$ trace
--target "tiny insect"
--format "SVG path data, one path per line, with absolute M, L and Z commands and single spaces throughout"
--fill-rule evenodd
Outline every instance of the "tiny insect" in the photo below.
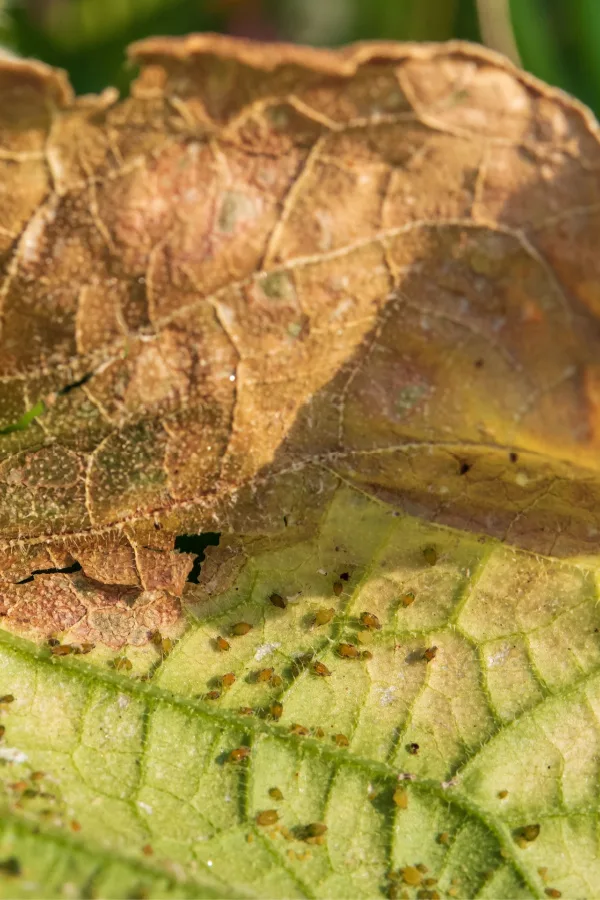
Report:
M 142 847 L 142 851 L 145 856 L 152 856 L 154 851 L 153 850 L 152 846 L 149 844 L 147 844 Z
M 373 640 L 373 631 L 361 631 L 357 632 L 356 637 L 357 641 L 361 644 L 365 645 L 372 644 Z
M 334 608 L 321 608 L 316 612 L 314 620 L 314 624 L 317 626 L 321 626 L 327 624 L 331 621 L 333 617 L 335 612 Z
M 80 645 L 80 651 L 82 654 L 86 654 L 90 653 L 94 648 L 95 650 L 95 644 L 87 642 L 85 642 Z
M 415 595 L 413 591 L 408 591 L 400 598 L 400 602 L 402 603 L 404 607 L 408 607 L 413 603 L 415 599 Z
M 132 662 L 128 658 L 124 657 L 118 657 L 113 660 L 113 668 L 118 671 L 128 671 L 132 669 Z
M 252 630 L 253 626 L 246 622 L 239 622 L 231 626 L 231 631 L 232 635 L 237 636 L 243 636 L 247 634 Z
M 251 752 L 249 747 L 239 747 L 230 751 L 228 755 L 228 761 L 236 763 L 244 760 L 249 757 Z
M 256 823 L 260 826 L 269 826 L 273 825 L 277 823 L 279 819 L 279 815 L 277 811 L 273 809 L 268 809 L 270 810 L 265 810 L 257 814 L 256 819 Z
M 331 671 L 321 662 L 315 662 L 312 667 L 313 673 L 318 676 L 323 677 L 331 676 Z
M 424 548 L 422 552 L 424 560 L 429 566 L 433 566 L 437 563 L 438 559 L 438 554 L 436 548 L 432 546 L 429 546 Z
M 230 643 L 226 639 L 221 636 L 217 636 L 215 642 L 217 649 L 221 652 L 225 652 L 230 650 Z
M 250 715 L 254 715 L 254 711 L 252 708 L 246 707 L 240 707 L 238 711 L 240 715 L 244 715 L 246 716 Z
M 41 771 L 33 771 L 30 776 L 31 780 L 36 781 L 42 780 L 45 776 L 45 773 Z
M 161 633 L 157 630 L 152 632 L 150 639 L 152 644 L 156 646 L 160 646 L 162 642 L 162 637 Z
M 444 845 L 448 845 L 450 841 L 450 836 L 448 832 L 443 832 L 438 835 L 437 840 L 439 844 Z
M 282 792 L 278 787 L 274 787 L 269 789 L 268 793 L 271 798 L 277 801 L 281 801 L 285 798 Z
M 369 660 L 373 659 L 373 655 L 371 651 L 367 650 L 363 650 L 361 653 L 361 658 L 365 660 Z
M 419 870 L 416 866 L 408 866 L 401 869 L 402 874 L 402 878 L 405 883 L 412 886 L 417 886 L 421 884 L 421 874 Z
M 71 645 L 52 645 L 51 651 L 53 656 L 64 656 L 68 655 L 72 653 L 72 649 Z
M 230 672 L 231 673 L 227 673 L 221 677 L 221 683 L 224 688 L 228 688 L 232 686 L 235 682 L 236 678 L 235 674 Z
M 56 638 L 49 638 L 47 642 L 48 646 L 51 647 L 55 647 L 59 645 L 60 641 Z
M 0 699 L 0 703 L 10 703 L 14 702 L 15 698 L 12 694 L 6 694 L 8 695 L 1 696 Z
M 257 672 L 256 677 L 256 682 L 262 683 L 270 681 L 274 673 L 274 668 L 266 668 Z
M 553 898 L 560 898 L 562 895 L 561 891 L 555 888 L 553 888 L 547 887 L 549 888 L 545 888 L 545 893 L 548 897 Z
M 217 690 L 211 690 L 204 695 L 204 699 L 208 700 L 213 701 L 220 699 L 221 695 L 221 691 Z
M 290 733 L 294 734 L 298 736 L 305 736 L 309 734 L 309 730 L 308 728 L 297 723 L 295 723 L 290 726 Z
M 320 727 L 318 727 L 314 729 L 314 734 L 316 738 L 322 739 L 325 735 L 324 730 Z
M 340 733 L 333 735 L 332 739 L 336 744 L 337 746 L 342 747 L 349 747 L 349 741 L 347 737 Z
M 319 822 L 315 822 L 307 825 L 302 830 L 303 839 L 311 838 L 315 838 L 323 836 L 328 830 L 327 826 L 323 823 Z
M 341 581 L 335 581 L 332 587 L 333 591 L 333 592 L 336 596 L 340 596 L 342 593 L 343 589 L 343 585 Z
M 283 705 L 279 702 L 274 702 L 270 708 L 270 713 L 273 719 L 277 721 L 280 719 L 283 713 Z
M 426 662 L 431 662 L 436 657 L 438 649 L 436 646 L 433 646 L 428 648 L 424 651 L 423 656 Z
M 168 656 L 171 652 L 175 643 L 171 639 L 167 638 L 163 638 L 160 645 L 163 656 Z
M 531 824 L 521 828 L 519 834 L 526 842 L 530 843 L 536 840 L 540 833 L 540 824 Z
M 505 799 L 508 795 L 509 794 L 508 790 L 503 789 L 505 790 L 500 790 L 497 795 L 499 799 Z
M 77 832 L 81 831 L 81 824 L 77 821 L 76 820 L 72 820 L 70 824 L 71 829 L 73 832 Z
M 393 795 L 393 800 L 396 806 L 401 809 L 406 809 L 408 806 L 408 796 L 407 791 L 403 788 L 397 788 Z
M 281 676 L 280 676 L 276 674 L 272 676 L 270 680 L 270 684 L 274 687 L 279 687 L 283 684 L 283 680 Z
M 0 871 L 8 875 L 18 876 L 21 875 L 21 865 L 19 861 L 16 857 L 12 856 L 0 861 Z
M 345 581 L 347 582 L 350 578 L 350 574 L 348 572 L 344 572 L 339 575 L 340 580 Z
M 366 628 L 370 630 L 380 630 L 382 626 L 377 616 L 372 613 L 366 612 L 362 612 L 360 616 L 360 621 L 362 625 Z
M 409 754 L 413 755 L 417 755 L 419 751 L 419 744 L 414 742 L 406 745 L 406 749 Z
M 288 604 L 286 600 L 280 595 L 276 593 L 270 595 L 269 599 L 272 605 L 280 609 L 286 609 Z
M 357 658 L 361 655 L 358 649 L 355 645 L 348 643 L 340 643 L 337 648 L 338 653 L 341 657 L 346 658 Z

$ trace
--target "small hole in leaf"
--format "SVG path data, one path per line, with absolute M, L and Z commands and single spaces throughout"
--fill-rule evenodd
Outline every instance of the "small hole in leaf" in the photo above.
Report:
M 198 585 L 202 562 L 205 560 L 205 551 L 208 546 L 218 546 L 220 539 L 220 533 L 208 532 L 194 535 L 188 534 L 178 535 L 175 540 L 174 548 L 180 552 L 196 554 L 193 567 L 188 576 L 187 581 Z
M 459 473 L 460 475 L 464 475 L 468 473 L 472 467 L 472 464 L 469 463 L 465 461 L 461 461 L 459 468 Z
M 519 458 L 517 453 L 515 452 L 510 452 L 509 455 L 509 459 L 511 463 L 517 463 Z

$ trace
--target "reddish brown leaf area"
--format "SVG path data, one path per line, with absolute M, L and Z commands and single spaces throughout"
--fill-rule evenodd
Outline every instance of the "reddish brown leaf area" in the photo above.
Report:
M 149 40 L 131 48 L 142 70 L 130 97 L 119 101 L 114 91 L 75 100 L 62 74 L 36 63 L 1 61 L 0 176 L 5 199 L 0 214 L 0 430 L 0 521 L 4 615 L 47 632 L 79 622 L 87 640 L 134 644 L 174 618 L 193 559 L 173 552 L 176 534 L 209 531 L 269 535 L 314 524 L 342 478 L 411 512 L 453 525 L 489 533 L 528 548 L 558 555 L 598 551 L 600 544 L 600 260 L 598 256 L 600 169 L 597 125 L 584 108 L 478 47 L 362 44 L 337 52 L 194 36 Z M 81 591 L 75 574 L 38 574 L 26 585 L 11 584 L 40 569 L 65 567 L 77 561 L 93 589 Z M 46 411 L 24 430 L 9 429 L 40 399 Z M 127 585 L 139 593 L 133 604 L 123 597 Z

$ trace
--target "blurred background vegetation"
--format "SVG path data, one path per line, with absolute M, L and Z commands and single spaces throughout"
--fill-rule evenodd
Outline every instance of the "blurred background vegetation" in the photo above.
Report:
M 96 91 L 111 83 L 125 91 L 133 73 L 126 64 L 124 50 L 130 41 L 154 34 L 179 34 L 195 31 L 216 31 L 269 40 L 280 39 L 320 45 L 337 45 L 360 39 L 443 40 L 454 37 L 483 42 L 506 53 L 525 68 L 549 82 L 568 90 L 600 113 L 600 0 L 0 0 L 0 44 L 20 55 L 33 56 L 67 70 L 78 92 Z

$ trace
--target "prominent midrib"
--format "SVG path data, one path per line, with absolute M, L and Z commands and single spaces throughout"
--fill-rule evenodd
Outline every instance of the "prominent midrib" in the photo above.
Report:
M 92 842 L 79 840 L 67 832 L 46 828 L 38 821 L 32 821 L 3 810 L 0 814 L 0 838 L 9 829 L 18 836 L 27 836 L 41 842 L 52 845 L 63 851 L 85 854 L 97 860 L 99 866 L 108 863 L 117 863 L 127 867 L 142 878 L 165 881 L 171 886 L 186 890 L 192 900 L 198 896 L 198 890 L 202 889 L 204 896 L 226 900 L 229 896 L 228 890 L 225 886 L 220 890 L 197 879 L 182 880 L 175 877 L 165 868 L 154 866 L 134 856 L 127 856 L 112 850 L 108 851 Z M 99 874 L 99 869 L 87 881 L 93 881 Z M 4 878 L 6 884 L 11 884 L 7 877 L 0 875 L 0 883 Z M 249 893 L 248 897 L 255 896 Z
M 232 712 L 210 709 L 200 700 L 185 698 L 150 684 L 137 682 L 113 672 L 103 671 L 78 659 L 58 659 L 27 641 L 0 629 L 0 646 L 10 653 L 40 667 L 51 668 L 59 666 L 73 679 L 91 685 L 103 684 L 122 694 L 128 694 L 157 707 L 163 705 L 195 712 L 194 716 L 211 723 L 240 728 L 255 735 L 264 734 L 301 748 L 303 754 L 323 757 L 333 762 L 335 766 L 355 769 L 371 776 L 397 783 L 399 771 L 388 763 L 373 760 L 323 744 L 316 739 L 304 738 L 300 741 L 281 727 L 260 719 L 238 715 Z M 503 856 L 534 897 L 544 897 L 531 880 L 526 868 L 519 859 L 509 829 L 463 794 L 456 794 L 452 787 L 445 788 L 437 781 L 430 778 L 404 782 L 410 790 L 427 794 L 455 806 L 463 812 L 478 820 L 498 841 Z M 112 858 L 112 854 L 105 854 L 105 858 Z M 504 732 L 503 728 L 493 736 Z

